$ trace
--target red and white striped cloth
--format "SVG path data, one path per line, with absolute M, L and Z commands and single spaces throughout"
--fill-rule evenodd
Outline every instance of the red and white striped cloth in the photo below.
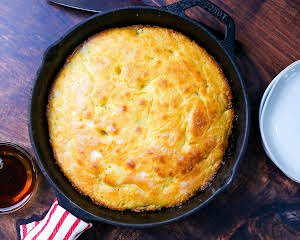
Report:
M 21 240 L 72 240 L 76 239 L 86 230 L 92 227 L 92 223 L 87 223 L 76 217 L 60 206 L 59 205 L 56 198 L 44 219 L 40 221 L 33 222 L 28 224 L 20 225 L 20 232 Z

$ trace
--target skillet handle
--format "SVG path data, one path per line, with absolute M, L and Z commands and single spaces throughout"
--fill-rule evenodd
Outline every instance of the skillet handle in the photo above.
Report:
M 230 56 L 234 57 L 235 34 L 235 25 L 233 19 L 226 13 L 221 9 L 212 3 L 208 0 L 183 0 L 170 5 L 169 5 L 165 7 L 167 10 L 171 12 L 182 16 L 186 16 L 185 14 L 185 10 L 194 6 L 199 6 L 217 18 L 224 23 L 226 27 L 225 32 L 225 36 L 224 40 L 221 40 L 220 43 L 227 51 L 230 55 Z
M 73 215 L 76 216 L 76 217 L 88 222 L 90 221 L 94 221 L 98 220 L 97 218 L 90 214 L 84 211 L 78 207 L 73 203 L 59 191 L 57 190 L 55 190 L 56 197 L 58 201 L 59 205 L 68 211 Z

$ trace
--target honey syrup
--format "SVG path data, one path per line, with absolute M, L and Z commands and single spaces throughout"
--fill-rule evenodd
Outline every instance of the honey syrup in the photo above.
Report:
M 23 149 L 15 145 L 7 143 L 0 143 L 0 213 L 8 213 L 16 210 L 23 206 L 30 199 L 34 192 L 36 186 L 36 182 L 37 178 L 36 171 L 34 164 L 29 154 Z

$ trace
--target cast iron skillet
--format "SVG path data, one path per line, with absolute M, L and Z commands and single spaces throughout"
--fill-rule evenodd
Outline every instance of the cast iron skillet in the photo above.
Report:
M 245 87 L 237 66 L 234 55 L 234 23 L 231 17 L 218 7 L 206 0 L 185 0 L 162 8 L 139 6 L 126 7 L 105 12 L 92 16 L 72 29 L 50 47 L 46 52 L 41 66 L 37 74 L 29 107 L 29 132 L 32 145 L 38 163 L 44 175 L 56 190 L 59 203 L 76 216 L 88 221 L 95 220 L 117 225 L 137 227 L 149 227 L 172 222 L 178 220 L 195 212 L 206 205 L 222 191 L 231 184 L 236 173 L 238 165 L 245 151 L 249 129 L 249 105 Z M 63 65 L 68 55 L 72 53 L 76 47 L 93 34 L 109 28 L 128 26 L 137 24 L 155 25 L 176 30 L 186 35 L 203 47 L 212 55 L 221 66 L 230 84 L 233 96 L 233 105 L 236 116 L 224 163 L 209 187 L 205 190 L 198 193 L 180 206 L 171 208 L 166 208 L 156 211 L 147 212 L 117 211 L 96 205 L 87 197 L 80 194 L 72 186 L 60 170 L 53 157 L 52 149 L 49 142 L 48 126 L 45 112 L 50 87 L 56 75 Z M 184 10 L 196 5 L 203 8 L 223 22 L 226 27 L 225 40 L 219 40 L 200 24 L 186 16 Z

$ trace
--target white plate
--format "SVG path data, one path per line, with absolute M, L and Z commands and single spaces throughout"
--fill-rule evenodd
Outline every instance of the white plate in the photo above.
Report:
M 261 133 L 264 147 L 267 154 L 274 163 L 290 178 L 295 181 L 300 183 L 300 60 L 298 60 L 282 71 L 273 81 L 273 83 L 266 95 L 265 100 L 261 104 L 262 109 L 259 120 Z

